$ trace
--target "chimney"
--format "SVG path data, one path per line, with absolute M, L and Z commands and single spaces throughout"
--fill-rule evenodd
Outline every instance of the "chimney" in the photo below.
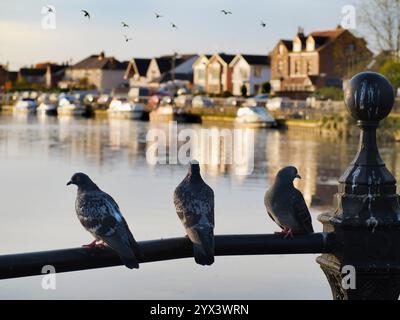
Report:
M 103 60 L 105 58 L 105 54 L 104 51 L 101 51 L 98 57 L 98 60 Z
M 300 26 L 298 28 L 297 35 L 300 37 L 304 37 L 304 28 Z

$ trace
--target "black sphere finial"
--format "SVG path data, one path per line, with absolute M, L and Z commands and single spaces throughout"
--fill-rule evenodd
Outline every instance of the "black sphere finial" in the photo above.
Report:
M 344 93 L 344 99 L 348 110 L 354 119 L 361 121 L 380 121 L 389 115 L 392 109 L 394 102 L 394 91 L 392 86 L 388 79 L 382 75 L 374 72 L 363 72 L 354 76 L 349 82 Z

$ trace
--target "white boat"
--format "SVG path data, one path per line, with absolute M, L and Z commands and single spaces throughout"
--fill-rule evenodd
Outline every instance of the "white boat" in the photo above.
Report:
M 141 119 L 143 115 L 144 109 L 144 105 L 140 103 L 134 103 L 129 101 L 125 98 L 120 98 L 116 99 L 113 99 L 111 102 L 107 111 L 110 116 L 114 116 L 127 118 L 134 119 Z
M 259 106 L 245 106 L 240 108 L 239 108 L 237 112 L 237 116 L 235 122 L 238 124 L 246 125 L 248 124 L 252 125 L 267 126 L 276 126 L 276 120 L 272 115 L 265 107 Z
M 30 98 L 24 98 L 17 100 L 17 101 L 14 106 L 14 110 L 17 112 L 33 113 L 36 112 L 37 104 L 38 103 L 34 100 Z
M 83 115 L 86 111 L 86 109 L 79 101 L 76 97 L 67 95 L 60 99 L 58 104 L 57 111 L 58 115 L 79 116 Z
M 37 110 L 37 114 L 42 115 L 56 115 L 57 113 L 57 104 L 50 101 L 44 101 L 38 106 Z

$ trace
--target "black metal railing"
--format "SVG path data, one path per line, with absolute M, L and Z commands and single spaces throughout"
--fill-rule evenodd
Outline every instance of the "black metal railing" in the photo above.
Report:
M 4 255 L 0 256 L 0 279 L 5 279 L 41 275 L 43 266 L 52 265 L 57 273 L 107 267 L 118 266 L 123 263 L 111 248 L 76 248 L 39 252 Z M 293 238 L 284 238 L 280 235 L 223 235 L 215 237 L 216 256 L 263 255 L 292 254 L 305 254 L 328 253 L 335 244 L 333 235 L 317 233 L 311 235 L 297 236 Z M 193 257 L 193 246 L 189 239 L 185 238 L 176 238 L 146 241 L 138 242 L 144 257 L 138 262 L 145 263 Z

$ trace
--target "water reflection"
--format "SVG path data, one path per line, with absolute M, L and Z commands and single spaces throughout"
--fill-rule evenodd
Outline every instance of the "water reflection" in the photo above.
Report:
M 184 234 L 173 207 L 172 194 L 175 187 L 186 174 L 186 165 L 150 165 L 146 158 L 146 151 L 149 146 L 146 136 L 150 129 L 157 129 L 166 134 L 165 153 L 169 157 L 170 149 L 168 124 L 141 122 L 119 119 L 81 119 L 2 114 L 0 118 L 0 175 L 5 183 L 0 185 L 2 200 L 2 223 L 0 227 L 0 254 L 44 250 L 76 246 L 89 242 L 90 236 L 81 227 L 74 214 L 75 191 L 64 186 L 71 173 L 78 171 L 87 172 L 118 201 L 138 240 L 180 236 Z M 271 298 L 330 299 L 330 291 L 328 285 L 313 256 L 239 257 L 218 257 L 216 265 L 208 269 L 198 268 L 191 259 L 144 265 L 137 274 L 121 268 L 111 268 L 59 275 L 60 283 L 56 292 L 44 292 L 40 286 L 40 279 L 35 277 L 0 282 L 0 298 L 94 298 L 181 299 L 188 298 L 211 299 Z M 303 178 L 298 184 L 309 204 L 329 207 L 337 189 L 336 182 L 356 153 L 357 141 L 329 140 L 295 131 L 254 130 L 254 155 L 247 157 L 240 167 L 246 169 L 254 167 L 250 175 L 236 175 L 238 167 L 229 161 L 232 157 L 231 151 L 223 148 L 225 141 L 221 136 L 219 143 L 206 148 L 206 142 L 200 138 L 194 146 L 194 156 L 203 160 L 211 154 L 215 162 L 203 166 L 204 177 L 216 192 L 216 233 L 221 234 L 274 232 L 277 228 L 267 217 L 263 203 L 263 196 L 278 169 L 289 164 L 297 166 Z M 397 162 L 400 148 L 395 144 L 386 144 L 381 147 L 382 155 L 392 173 L 400 174 Z M 177 127 L 178 134 L 187 128 L 199 134 L 202 126 L 185 124 Z M 319 211 L 312 209 L 313 221 L 316 231 L 321 230 L 321 225 L 315 220 Z M 99 284 L 98 278 L 105 279 Z
M 238 184 L 249 183 L 256 180 L 265 180 L 270 184 L 276 172 L 284 165 L 295 165 L 304 178 L 296 184 L 302 191 L 308 204 L 329 205 L 336 190 L 337 180 L 348 164 L 356 148 L 356 142 L 322 140 L 316 136 L 304 135 L 295 131 L 286 132 L 260 129 L 243 131 L 242 142 L 246 149 L 239 161 L 235 161 L 234 148 L 228 147 L 235 145 L 232 129 L 214 127 L 208 128 L 217 131 L 217 142 L 203 134 L 204 129 L 198 124 L 186 125 L 180 124 L 177 128 L 177 135 L 188 129 L 193 130 L 197 137 L 188 143 L 192 151 L 191 157 L 200 160 L 204 172 L 213 177 L 224 176 Z M 71 161 L 81 161 L 98 166 L 113 166 L 123 162 L 134 168 L 138 161 L 150 169 L 158 159 L 150 153 L 146 162 L 146 151 L 152 143 L 145 140 L 149 130 L 159 130 L 167 138 L 159 141 L 159 157 L 165 157 L 167 164 L 178 157 L 175 150 L 173 155 L 171 149 L 178 149 L 189 140 L 176 142 L 172 136 L 171 125 L 164 123 L 155 123 L 137 122 L 126 119 L 79 119 L 66 116 L 60 117 L 38 116 L 26 114 L 1 117 L 0 136 L 0 148 L 5 154 L 18 150 L 28 150 L 50 156 L 55 155 Z M 389 168 L 393 167 L 398 173 L 397 152 L 383 147 L 383 157 L 387 162 Z M 251 174 L 243 175 L 238 172 L 250 172 Z

